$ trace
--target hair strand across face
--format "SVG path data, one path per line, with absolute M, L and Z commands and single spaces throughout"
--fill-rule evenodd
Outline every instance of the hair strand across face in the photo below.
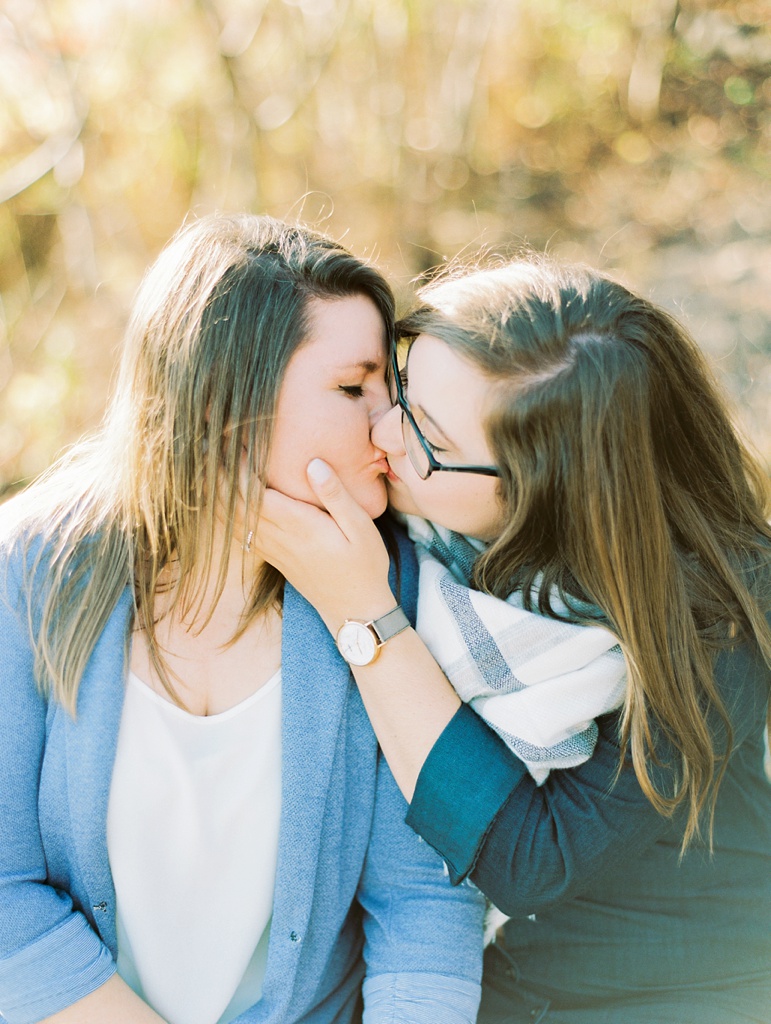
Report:
M 210 216 L 184 226 L 147 273 L 138 294 L 126 335 L 118 382 L 101 432 L 79 446 L 22 497 L 25 536 L 38 544 L 33 580 L 32 627 L 39 684 L 73 710 L 82 671 L 109 614 L 127 585 L 133 588 L 136 612 L 146 632 L 154 665 L 171 695 L 175 694 L 155 639 L 156 599 L 160 591 L 172 592 L 170 607 L 203 626 L 224 586 L 236 507 L 244 500 L 251 509 L 259 505 L 261 477 L 268 462 L 278 395 L 289 361 L 308 336 L 308 305 L 314 298 L 333 299 L 361 295 L 371 300 L 381 315 L 387 339 L 393 335 L 394 300 L 382 275 L 332 240 L 307 229 L 260 216 Z M 256 582 L 237 637 L 255 616 L 281 601 L 283 578 L 267 566 Z M 218 564 L 212 564 L 216 514 L 225 522 L 225 544 Z M 214 604 L 203 607 L 207 583 L 212 576 L 216 581 Z

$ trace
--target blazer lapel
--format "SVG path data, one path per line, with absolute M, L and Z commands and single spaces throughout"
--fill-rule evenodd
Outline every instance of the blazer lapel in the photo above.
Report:
M 342 714 L 351 681 L 348 667 L 339 655 L 327 629 L 317 614 L 288 583 L 285 588 L 283 619 L 282 664 L 282 804 L 276 884 L 269 959 L 263 996 L 286 1000 L 291 994 L 303 939 L 307 931 L 314 893 L 323 815 L 330 786 L 330 776 Z
M 351 676 L 324 624 L 307 602 L 288 583 L 285 588 L 282 649 L 282 803 L 276 883 L 269 956 L 263 992 L 264 1010 L 289 1003 L 312 908 L 323 819 L 342 714 L 351 684 Z M 77 865 L 85 889 L 86 909 L 113 955 L 117 955 L 114 888 L 107 858 L 106 823 L 110 784 L 125 689 L 125 642 L 131 619 L 131 595 L 128 589 L 111 616 L 87 666 L 79 694 L 77 720 L 66 718 L 67 784 Z
M 87 665 L 79 691 L 77 720 L 66 714 L 67 783 L 74 844 L 78 868 L 85 887 L 86 911 L 92 918 L 103 940 L 116 956 L 117 950 L 115 927 L 115 894 L 107 857 L 106 824 L 109 791 L 125 688 L 125 646 L 132 604 L 130 591 L 128 587 L 110 617 Z

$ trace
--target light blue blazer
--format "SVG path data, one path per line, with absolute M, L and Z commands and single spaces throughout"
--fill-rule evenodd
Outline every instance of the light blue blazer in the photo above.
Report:
M 379 751 L 355 684 L 322 621 L 298 593 L 286 586 L 282 662 L 283 730 L 282 804 L 277 875 L 267 968 L 261 1001 L 237 1018 L 239 1024 L 347 1024 L 361 1019 L 362 978 L 367 1005 L 364 1020 L 461 1024 L 474 1020 L 481 975 L 481 896 L 472 886 L 451 887 L 441 858 L 403 823 L 407 808 Z M 73 1003 L 104 983 L 116 969 L 115 895 L 106 851 L 106 813 L 126 676 L 125 643 L 132 619 L 128 589 L 110 617 L 86 669 L 79 692 L 77 719 L 39 695 L 34 685 L 28 629 L 19 611 L 19 565 L 2 561 L 0 575 L 7 591 L 0 605 L 0 1013 L 8 1024 L 32 1024 Z M 402 602 L 414 614 L 416 579 L 411 550 L 402 542 Z

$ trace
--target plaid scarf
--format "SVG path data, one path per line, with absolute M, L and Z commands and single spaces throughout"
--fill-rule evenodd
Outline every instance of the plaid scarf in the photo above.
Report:
M 416 546 L 420 569 L 417 631 L 463 701 L 470 704 L 526 765 L 536 782 L 541 785 L 551 769 L 571 767 L 591 758 L 598 734 L 595 718 L 622 705 L 626 684 L 625 663 L 616 637 L 602 626 L 586 626 L 563 621 L 524 610 L 521 592 L 512 593 L 505 601 L 470 588 L 473 564 L 484 544 L 412 516 L 404 516 L 408 531 Z M 551 604 L 560 615 L 569 611 L 555 596 Z

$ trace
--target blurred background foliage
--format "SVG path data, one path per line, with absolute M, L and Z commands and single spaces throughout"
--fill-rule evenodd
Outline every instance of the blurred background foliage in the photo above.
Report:
M 509 252 L 523 243 L 598 265 L 678 313 L 714 360 L 744 430 L 771 465 L 771 31 L 771 7 L 762 0 L 329 0 L 3 0 L 0 32 L 0 494 L 44 469 L 58 451 L 100 421 L 128 308 L 144 269 L 188 214 L 247 209 L 310 223 L 378 262 L 407 302 L 413 278 L 444 260 L 485 247 Z

